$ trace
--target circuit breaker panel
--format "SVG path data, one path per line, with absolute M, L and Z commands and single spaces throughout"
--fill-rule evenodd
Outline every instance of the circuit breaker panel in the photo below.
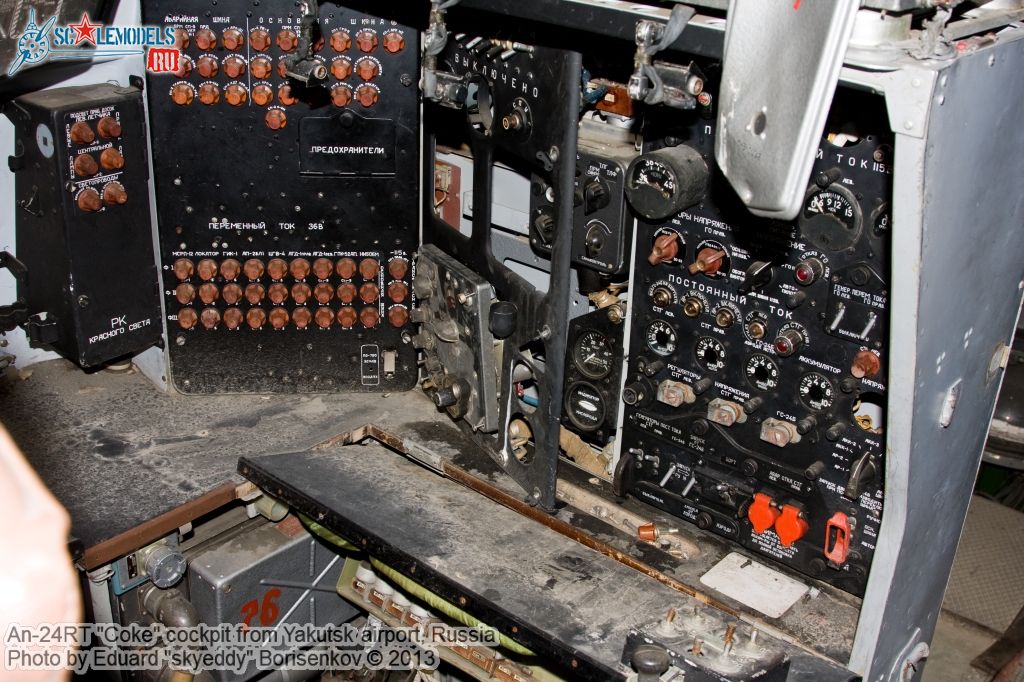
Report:
M 687 147 L 710 159 L 714 128 L 698 119 L 688 128 L 670 131 L 680 146 L 649 150 L 631 166 L 626 183 L 635 207 L 668 218 L 639 222 L 634 259 L 630 355 L 623 395 L 625 413 L 620 483 L 636 497 L 755 551 L 853 593 L 862 594 L 878 532 L 883 504 L 885 377 L 888 296 L 890 161 L 892 148 L 884 129 L 852 139 L 845 136 L 822 140 L 801 213 L 793 224 L 751 217 L 720 174 L 712 173 L 703 202 L 674 214 L 669 191 L 680 184 L 680 149 Z
M 172 383 L 182 392 L 313 392 L 406 390 L 416 381 L 415 351 L 409 341 L 413 255 L 418 239 L 418 198 L 404 188 L 417 186 L 419 173 L 418 32 L 398 22 L 324 3 L 310 29 L 294 5 L 229 1 L 161 0 L 144 4 L 146 23 L 175 27 L 183 53 L 176 73 L 148 75 L 163 284 Z M 296 56 L 305 58 L 310 79 L 304 83 L 286 73 Z

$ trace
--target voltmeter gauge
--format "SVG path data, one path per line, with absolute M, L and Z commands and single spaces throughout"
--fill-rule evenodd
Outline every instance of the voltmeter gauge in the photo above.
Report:
M 569 387 L 566 394 L 566 415 L 572 424 L 582 431 L 593 431 L 599 429 L 605 419 L 607 408 L 604 398 L 599 390 L 589 383 L 585 382 L 577 382 Z
M 860 204 L 850 191 L 841 185 L 835 183 L 823 189 L 814 184 L 807 192 L 803 208 L 799 216 L 799 225 L 803 236 L 818 247 L 828 251 L 839 251 L 851 247 L 860 235 L 863 219 Z
M 685 145 L 678 145 L 643 154 L 632 161 L 626 172 L 625 192 L 630 204 L 637 213 L 650 220 L 659 220 L 667 218 L 702 200 L 706 189 L 708 174 L 707 164 L 697 150 Z
M 725 367 L 726 353 L 725 347 L 719 340 L 712 337 L 701 337 L 697 342 L 695 348 L 695 354 L 697 361 L 701 366 L 710 371 L 719 371 Z
M 817 373 L 808 373 L 801 378 L 798 389 L 801 401 L 809 408 L 816 411 L 825 410 L 832 406 L 834 399 L 834 389 L 832 383 L 824 375 Z
M 746 362 L 745 371 L 748 382 L 754 387 L 761 391 L 771 391 L 777 388 L 779 384 L 779 367 L 769 356 L 759 353 L 751 356 Z
M 591 379 L 603 379 L 613 371 L 614 353 L 610 340 L 599 331 L 587 331 L 578 337 L 573 347 L 572 356 L 574 364 L 579 372 Z
M 674 329 L 668 322 L 661 320 L 656 320 L 648 326 L 646 333 L 646 341 L 649 348 L 654 352 L 660 355 L 666 356 L 672 354 L 676 349 L 677 337 Z

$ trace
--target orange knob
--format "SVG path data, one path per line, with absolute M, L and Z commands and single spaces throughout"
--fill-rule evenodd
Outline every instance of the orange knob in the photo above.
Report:
M 354 275 L 356 271 L 356 262 L 351 258 L 341 258 L 336 265 L 336 272 L 342 279 L 351 279 Z
M 406 324 L 409 318 L 408 310 L 402 306 L 394 306 L 388 312 L 388 320 L 391 325 L 396 328 L 400 328 Z
M 184 50 L 188 48 L 190 44 L 190 36 L 184 28 L 178 27 L 175 31 L 174 47 L 180 50 Z
M 205 304 L 209 305 L 216 301 L 219 297 L 219 289 L 215 284 L 209 283 L 205 283 L 199 287 L 198 295 L 201 301 Z
M 264 106 L 270 103 L 273 99 L 273 90 L 268 85 L 262 84 L 254 86 L 252 93 L 252 101 L 259 106 Z
M 198 317 L 194 309 L 190 308 L 184 308 L 179 311 L 177 316 L 178 322 L 181 328 L 187 330 L 192 329 L 198 321 Z
M 124 187 L 118 182 L 109 182 L 104 186 L 102 195 L 104 203 L 109 206 L 122 205 L 127 202 L 127 194 Z
M 329 283 L 321 283 L 316 285 L 313 291 L 313 295 L 320 304 L 328 304 L 334 295 L 334 289 Z
M 270 35 L 268 31 L 262 28 L 256 28 L 251 31 L 249 35 L 249 40 L 251 48 L 258 52 L 266 51 L 270 45 Z
M 227 280 L 232 280 L 238 277 L 241 272 L 242 267 L 240 262 L 233 258 L 228 258 L 223 261 L 220 266 L 220 274 Z
M 172 87 L 171 94 L 172 101 L 178 105 L 188 105 L 193 101 L 195 94 L 194 88 L 189 83 L 177 83 Z
M 727 253 L 723 250 L 710 247 L 705 247 L 698 252 L 696 261 L 688 266 L 688 271 L 692 274 L 703 273 L 708 276 L 715 275 L 721 268 Z
M 254 283 L 246 286 L 244 295 L 246 299 L 250 304 L 255 305 L 259 303 L 264 298 L 266 291 L 265 287 L 262 284 Z
M 203 51 L 207 51 L 215 48 L 217 40 L 215 35 L 212 30 L 203 28 L 196 31 L 194 35 L 195 44 L 198 49 Z
M 243 320 L 243 314 L 239 308 L 232 307 L 225 310 L 223 314 L 223 321 L 226 327 L 230 330 L 237 329 L 241 324 Z
M 267 265 L 267 273 L 273 280 L 281 280 L 288 272 L 288 266 L 287 262 L 279 258 L 274 258 L 269 261 Z
M 377 260 L 372 258 L 364 258 L 359 265 L 359 273 L 363 279 L 374 279 L 377 275 L 379 271 L 379 264 Z
M 284 128 L 287 123 L 287 118 L 285 113 L 278 109 L 269 109 L 265 116 L 265 123 L 268 128 L 272 130 L 276 130 Z
M 236 79 L 243 75 L 246 70 L 246 63 L 239 55 L 230 55 L 223 63 L 224 72 L 229 78 Z
M 781 514 L 775 524 L 775 531 L 779 538 L 781 544 L 785 547 L 789 547 L 805 535 L 809 527 L 808 523 L 802 516 L 802 511 L 797 507 L 786 503 L 782 508 Z
M 229 305 L 233 305 L 242 299 L 243 293 L 241 287 L 237 284 L 232 283 L 224 286 L 221 296 L 225 303 Z
M 78 196 L 76 202 L 80 210 L 88 212 L 92 212 L 99 211 L 102 207 L 102 201 L 98 192 L 94 189 L 90 187 L 83 190 Z
M 319 307 L 314 316 L 315 321 L 319 327 L 325 329 L 330 327 L 334 320 L 334 315 L 329 307 Z
M 246 261 L 243 267 L 244 273 L 249 280 L 254 280 L 258 279 L 263 275 L 264 269 L 264 265 L 259 259 L 251 258 Z
M 294 279 L 299 280 L 305 279 L 310 272 L 311 268 L 309 261 L 304 258 L 297 258 L 292 260 L 289 269 L 291 274 Z
M 235 83 L 228 85 L 225 89 L 225 98 L 228 103 L 233 106 L 240 106 L 246 102 L 248 97 L 245 86 Z
M 851 374 L 856 378 L 873 377 L 881 370 L 881 363 L 878 355 L 869 350 L 861 350 L 855 356 L 850 369 Z
M 118 120 L 109 116 L 107 116 L 100 119 L 97 123 L 97 131 L 101 138 L 108 139 L 120 137 L 122 133 L 122 126 Z
M 341 284 L 337 289 L 337 295 L 338 299 L 347 304 L 352 302 L 355 299 L 357 292 L 355 285 L 350 283 Z
M 287 326 L 290 319 L 289 313 L 285 308 L 277 307 L 272 309 L 269 315 L 269 319 L 271 324 L 274 329 L 282 329 Z
M 359 296 L 362 301 L 367 304 L 372 303 L 379 298 L 380 291 L 376 284 L 370 283 L 364 283 L 359 290 Z
M 84 145 L 92 143 L 95 139 L 95 135 L 89 124 L 83 121 L 79 121 L 72 125 L 70 131 L 70 138 L 73 143 L 79 145 Z
M 197 266 L 197 273 L 202 281 L 209 281 L 218 273 L 218 265 L 213 259 L 202 259 Z
M 261 328 L 266 321 L 266 313 L 260 308 L 251 308 L 246 314 L 246 321 L 250 328 L 255 329 Z
M 179 61 L 178 69 L 173 73 L 179 78 L 186 78 L 191 72 L 194 65 L 192 59 L 186 55 L 181 55 Z
M 267 293 L 269 300 L 276 305 L 282 304 L 288 297 L 288 289 L 283 283 L 275 283 L 269 286 Z
M 277 66 L 277 71 L 278 75 L 282 78 L 287 78 L 287 67 L 284 58 L 283 58 L 278 61 Z
M 279 48 L 284 52 L 291 52 L 297 47 L 297 36 L 295 32 L 289 29 L 283 29 L 277 34 L 276 42 Z
M 191 303 L 195 296 L 195 289 L 191 284 L 185 283 L 180 283 L 175 290 L 175 296 L 176 300 L 183 305 Z
M 351 102 L 353 97 L 351 88 L 344 84 L 337 84 L 331 90 L 331 99 L 334 106 L 341 107 L 348 106 Z
M 379 99 L 379 90 L 369 85 L 365 84 L 358 87 L 355 95 L 357 100 L 363 107 L 367 108 L 371 107 L 377 103 Z
M 404 258 L 394 258 L 388 262 L 388 272 L 393 279 L 402 279 L 407 274 L 409 267 L 409 262 Z
M 309 285 L 302 282 L 293 285 L 291 292 L 291 296 L 296 304 L 304 304 L 312 296 L 312 291 Z
M 208 307 L 203 310 L 200 316 L 200 320 L 204 328 L 209 330 L 215 329 L 220 322 L 221 316 L 218 310 L 212 307 Z
M 335 30 L 331 35 L 330 42 L 332 49 L 336 52 L 343 52 L 349 49 L 351 45 L 351 37 L 348 31 L 344 30 Z
M 213 56 L 205 55 L 198 59 L 196 66 L 197 71 L 202 78 L 212 78 L 216 76 L 219 71 L 219 66 L 217 61 Z
M 373 51 L 376 47 L 378 43 L 377 35 L 375 31 L 368 29 L 360 30 L 356 35 L 356 44 L 360 51 L 368 53 Z
M 389 31 L 383 35 L 383 46 L 386 51 L 393 54 L 400 52 L 405 46 L 404 36 L 400 33 L 396 31 Z
M 279 87 L 278 92 L 278 99 L 280 103 L 286 106 L 294 105 L 298 100 L 293 94 L 292 86 L 285 84 Z
M 244 36 L 240 30 L 233 28 L 228 28 L 223 31 L 222 38 L 222 43 L 225 49 L 232 51 L 240 49 L 244 44 Z
M 199 99 L 202 104 L 207 105 L 211 105 L 217 103 L 220 97 L 220 91 L 218 86 L 213 83 L 203 83 L 199 88 Z
M 672 261 L 677 256 L 679 249 L 679 235 L 673 232 L 660 235 L 655 239 L 648 261 L 652 265 L 656 265 Z
M 754 494 L 752 502 L 747 511 L 747 517 L 752 526 L 754 533 L 759 534 L 763 533 L 773 526 L 781 513 L 777 508 L 773 506 L 771 498 L 766 494 L 758 492 Z
M 330 259 L 324 258 L 318 258 L 313 263 L 312 270 L 317 279 L 324 280 L 329 278 L 333 271 L 333 263 Z
M 273 68 L 270 60 L 265 57 L 257 57 L 250 62 L 250 71 L 252 76 L 257 79 L 264 79 L 270 76 Z
M 81 177 L 87 177 L 95 175 L 99 170 L 97 162 L 91 154 L 79 154 L 75 159 L 73 166 L 75 175 Z
M 292 320 L 296 327 L 300 329 L 304 329 L 308 326 L 312 319 L 312 315 L 307 308 L 302 307 L 300 308 L 296 308 L 292 313 Z
M 363 81 L 369 81 L 379 75 L 379 66 L 372 58 L 361 58 L 356 64 L 356 73 Z
M 344 328 L 351 328 L 356 323 L 358 316 L 354 308 L 346 306 L 338 310 L 337 317 L 338 323 Z
M 179 258 L 174 263 L 172 267 L 174 273 L 177 278 L 182 281 L 190 277 L 194 271 L 194 266 L 191 260 L 184 258 Z
M 331 64 L 331 72 L 334 77 L 339 80 L 343 80 L 349 77 L 352 72 L 352 61 L 347 57 L 336 57 Z
M 399 303 L 405 300 L 409 293 L 408 286 L 402 282 L 393 282 L 388 285 L 387 292 L 388 298 L 395 303 Z
M 376 308 L 366 307 L 359 312 L 359 319 L 362 325 L 367 328 L 374 328 L 378 325 L 380 316 L 378 311 Z
M 123 156 L 120 151 L 111 147 L 104 150 L 100 156 L 100 165 L 107 170 L 118 170 L 124 167 L 125 162 Z

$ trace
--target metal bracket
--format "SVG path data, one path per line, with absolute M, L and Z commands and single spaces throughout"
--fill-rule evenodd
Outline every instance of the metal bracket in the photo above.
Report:
M 637 48 L 634 60 L 635 69 L 627 84 L 627 90 L 630 98 L 650 104 L 661 104 L 686 109 L 695 108 L 696 104 L 694 97 L 703 90 L 703 79 L 695 73 L 691 74 L 688 69 L 681 76 L 676 72 L 681 68 L 662 63 L 653 63 L 652 57 L 674 42 L 695 14 L 693 7 L 679 4 L 675 6 L 666 24 L 648 20 L 637 21 L 635 39 Z
M 15 302 L 9 305 L 0 306 L 0 331 L 10 331 L 29 322 L 29 311 L 27 301 L 23 294 L 27 283 L 28 271 L 24 264 L 7 251 L 1 251 L 0 256 L 0 269 L 8 269 L 17 281 L 19 294 Z
M 327 68 L 324 63 L 315 58 L 316 33 L 319 32 L 319 8 L 317 0 L 304 0 L 300 3 L 301 17 L 298 48 L 295 55 L 286 58 L 285 64 L 287 76 L 308 86 L 314 86 L 324 81 L 327 76 Z

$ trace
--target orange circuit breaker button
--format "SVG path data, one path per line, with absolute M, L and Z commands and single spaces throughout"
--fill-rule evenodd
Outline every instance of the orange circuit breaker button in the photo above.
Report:
M 775 523 L 775 530 L 783 547 L 788 547 L 803 537 L 806 533 L 809 527 L 807 521 L 802 517 L 803 512 L 800 508 L 790 504 L 785 504 L 782 508 L 781 514 Z
M 845 513 L 836 511 L 827 523 L 824 553 L 829 562 L 839 566 L 845 563 L 849 552 L 849 548 L 851 531 L 849 519 Z
M 762 534 L 773 526 L 781 513 L 779 509 L 772 505 L 771 497 L 764 493 L 754 493 L 753 500 L 747 512 L 747 516 L 756 534 Z
M 264 52 L 270 47 L 270 36 L 268 30 L 261 28 L 256 28 L 250 32 L 249 37 L 250 46 L 257 52 Z
M 342 30 L 335 30 L 331 35 L 330 43 L 333 50 L 340 53 L 349 49 L 351 45 L 351 37 L 348 31 Z

